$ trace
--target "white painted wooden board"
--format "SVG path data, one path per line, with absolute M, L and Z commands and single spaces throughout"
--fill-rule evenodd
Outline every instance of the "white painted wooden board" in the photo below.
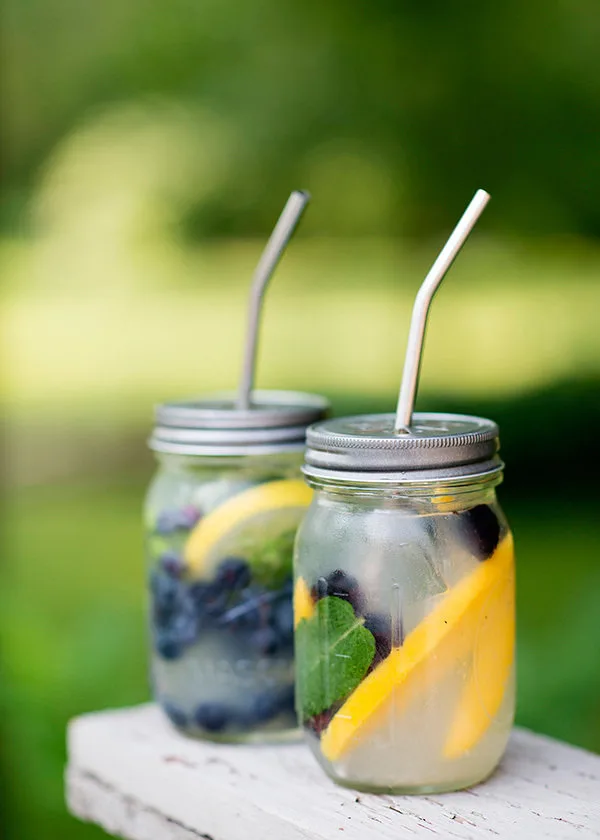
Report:
M 301 743 L 269 747 L 216 745 L 187 739 L 174 731 L 155 706 L 147 705 L 125 710 L 96 713 L 76 719 L 69 727 L 69 762 L 66 775 L 68 805 L 75 816 L 100 824 L 108 833 L 131 840 L 362 840 L 411 840 L 435 836 L 465 840 L 566 840 L 600 838 L 600 757 L 522 729 L 515 729 L 502 765 L 488 782 L 459 793 L 417 797 L 373 796 L 342 789 L 330 782 Z

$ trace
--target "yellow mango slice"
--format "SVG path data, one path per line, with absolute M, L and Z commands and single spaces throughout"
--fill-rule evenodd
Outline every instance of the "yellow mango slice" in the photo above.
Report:
M 301 620 L 311 618 L 314 612 L 314 602 L 307 584 L 303 577 L 298 577 L 294 587 L 293 599 L 294 621 L 295 628 Z
M 487 731 L 502 703 L 514 660 L 515 626 L 514 585 L 514 568 L 498 583 L 485 603 L 481 622 L 476 632 L 471 671 L 455 713 L 444 748 L 444 757 L 452 759 L 457 758 L 474 747 Z
M 513 572 L 513 537 L 508 533 L 488 560 L 480 563 L 474 571 L 449 590 L 434 609 L 407 635 L 402 646 L 393 648 L 389 656 L 368 675 L 349 697 L 327 727 L 321 738 L 321 751 L 328 760 L 335 761 L 356 745 L 386 713 L 386 705 L 392 698 L 396 706 L 394 713 L 401 713 L 402 700 L 413 693 L 416 681 L 422 680 L 425 685 L 434 677 L 440 679 L 462 658 L 468 655 L 487 599 L 495 587 Z M 401 686 L 404 690 L 399 693 L 396 689 Z

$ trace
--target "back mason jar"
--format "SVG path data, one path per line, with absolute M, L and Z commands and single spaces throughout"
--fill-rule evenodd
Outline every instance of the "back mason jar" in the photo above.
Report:
M 325 416 L 329 404 L 318 396 L 290 392 L 256 391 L 250 409 L 237 409 L 234 395 L 217 395 L 196 401 L 167 403 L 157 407 L 155 428 L 149 444 L 160 464 L 148 492 L 145 509 L 146 546 L 149 566 L 151 662 L 153 691 L 156 699 L 175 726 L 189 734 L 223 741 L 268 740 L 286 737 L 296 726 L 293 704 L 294 682 L 292 590 L 292 555 L 296 529 L 313 495 L 301 476 L 306 426 Z
M 298 716 L 311 749 L 326 772 L 339 784 L 371 792 L 418 793 L 449 791 L 469 786 L 489 776 L 502 756 L 512 724 L 514 708 L 514 640 L 515 630 L 513 538 L 495 495 L 504 468 L 498 456 L 498 430 L 494 422 L 476 417 L 442 414 L 414 414 L 409 433 L 395 434 L 393 415 L 372 415 L 323 421 L 308 430 L 305 477 L 316 493 L 296 539 L 294 594 Z

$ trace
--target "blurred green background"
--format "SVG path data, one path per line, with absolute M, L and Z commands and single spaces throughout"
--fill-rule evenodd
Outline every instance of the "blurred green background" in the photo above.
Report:
M 494 200 L 434 304 L 423 368 L 419 407 L 487 414 L 500 421 L 507 474 L 501 497 L 516 534 L 519 565 L 519 723 L 600 752 L 600 540 L 594 456 L 600 424 L 600 161 L 597 145 L 600 128 L 600 18 L 595 0 L 471 3 L 333 0 L 286 1 L 105 0 L 100 5 L 64 0 L 4 0 L 1 85 L 4 170 L 0 214 L 2 393 L 4 411 L 0 700 L 1 753 L 0 819 L 10 840 L 100 838 L 103 832 L 68 818 L 61 798 L 65 724 L 78 713 L 147 699 L 139 509 L 153 463 L 145 448 L 153 401 L 236 384 L 239 370 L 248 282 L 265 238 L 292 187 L 309 188 L 314 200 L 269 294 L 260 353 L 259 385 L 317 390 L 332 396 L 337 411 L 391 410 L 395 404 L 412 297 L 441 243 L 477 186 L 491 191 Z

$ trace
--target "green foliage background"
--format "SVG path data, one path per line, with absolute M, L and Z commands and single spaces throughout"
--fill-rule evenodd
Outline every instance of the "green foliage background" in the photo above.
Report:
M 238 0 L 173 1 L 166 5 L 158 0 L 107 0 L 99 5 L 70 0 L 4 0 L 4 100 L 10 114 L 3 127 L 8 180 L 17 197 L 52 148 L 86 114 L 111 102 L 163 97 L 204 107 L 220 119 L 234 140 L 220 189 L 189 214 L 192 229 L 218 234 L 247 234 L 265 231 L 290 184 L 301 182 L 319 194 L 323 212 L 318 224 L 321 232 L 385 233 L 434 231 L 447 222 L 475 184 L 486 184 L 497 204 L 486 225 L 501 231 L 600 234 L 598 138 L 600 119 L 597 103 L 600 92 L 599 19 L 594 0 L 569 3 L 562 0 L 492 3 L 397 0 L 375 0 L 367 5 L 356 0 L 302 0 L 242 2 Z M 361 162 L 349 172 L 341 162 L 344 154 Z M 370 190 L 385 192 L 385 201 L 373 201 Z
M 598 493 L 593 464 L 600 421 L 600 298 L 599 17 L 594 0 L 489 3 L 393 0 L 257 1 L 111 0 L 93 4 L 73 0 L 4 0 L 2 18 L 3 189 L 0 198 L 0 241 L 4 492 L 0 594 L 0 820 L 9 840 L 101 837 L 102 833 L 68 818 L 61 799 L 67 719 L 85 711 L 147 700 L 143 577 L 139 509 L 153 465 L 144 444 L 155 400 L 235 384 L 239 368 L 248 280 L 265 237 L 292 187 L 309 188 L 314 200 L 269 294 L 261 345 L 259 377 L 261 386 L 310 388 L 331 395 L 338 413 L 393 409 L 412 297 L 442 240 L 477 186 L 488 188 L 494 199 L 434 305 L 423 367 L 420 407 L 490 415 L 500 422 L 508 477 L 500 495 L 516 535 L 518 562 L 519 723 L 591 749 L 600 751 L 599 571 Z

